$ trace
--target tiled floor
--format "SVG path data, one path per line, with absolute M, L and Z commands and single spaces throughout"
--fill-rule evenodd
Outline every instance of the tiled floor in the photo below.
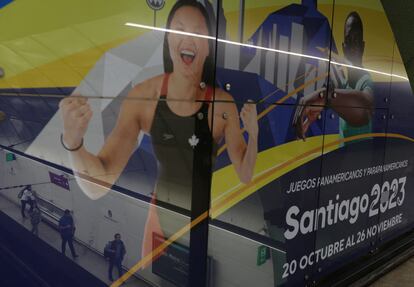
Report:
M 414 287 L 414 257 L 409 260 L 387 274 L 369 286 L 372 287 Z
M 109 285 L 110 283 L 107 279 L 107 272 L 108 264 L 104 258 L 98 254 L 90 250 L 86 247 L 75 242 L 74 243 L 75 249 L 79 256 L 76 260 L 77 265 L 78 264 L 95 276 L 105 282 Z M 22 220 L 19 206 L 0 196 L 0 210 L 16 221 L 20 223 L 28 229 L 32 228 L 31 227 L 29 219 Z M 39 226 L 39 236 L 50 245 L 58 250 L 60 250 L 61 239 L 59 233 L 48 225 L 41 223 Z M 135 277 L 131 277 L 122 287 L 149 287 L 151 286 Z M 70 253 L 67 249 L 67 255 L 70 259 Z M 114 269 L 114 275 L 116 279 L 116 272 Z

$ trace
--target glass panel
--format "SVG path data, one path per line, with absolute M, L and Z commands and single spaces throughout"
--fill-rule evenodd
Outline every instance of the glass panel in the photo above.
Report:
M 410 190 L 412 189 L 412 154 L 414 134 L 412 130 L 412 109 L 414 104 L 414 100 L 412 90 L 409 81 L 394 76 L 391 85 L 391 92 L 393 96 L 390 105 L 384 171 L 384 195 L 383 212 L 381 216 L 382 231 L 380 237 L 381 243 L 385 243 L 391 239 L 399 236 L 413 227 L 412 218 L 412 210 L 411 206 L 412 198 Z M 394 60 L 394 73 L 398 75 L 406 76 L 405 69 L 398 51 L 398 47 L 396 45 Z
M 328 180 L 320 189 L 318 213 L 320 210 L 324 225 L 317 233 L 315 253 L 326 250 L 325 259 L 315 266 L 315 280 L 372 251 L 378 242 L 381 211 L 385 205 L 386 198 L 381 194 L 381 188 L 385 184 L 383 170 L 389 104 L 391 100 L 390 88 L 393 52 L 393 35 L 380 1 L 373 1 L 361 4 L 341 0 L 335 2 L 335 16 L 333 22 L 333 42 L 343 43 L 338 51 L 332 49 L 330 71 L 330 90 L 328 102 L 331 109 L 326 122 L 335 122 L 338 131 L 326 135 L 324 141 L 324 154 L 322 168 L 322 178 Z M 322 216 L 323 210 L 327 211 L 326 219 Z
M 330 40 L 330 21 L 332 17 L 333 2 L 308 0 L 300 1 L 256 1 L 245 0 L 241 1 L 223 1 L 223 18 L 220 31 L 226 31 L 218 44 L 218 60 L 217 81 L 221 89 L 225 89 L 227 83 L 232 87 L 243 86 L 243 92 L 234 97 L 236 101 L 245 101 L 256 98 L 257 93 L 242 82 L 247 77 L 259 77 L 262 86 L 271 85 L 275 88 L 266 94 L 262 94 L 257 101 L 281 104 L 294 104 L 301 95 L 307 94 L 327 84 Z
M 209 286 L 221 287 L 238 286 L 242 287 L 246 286 L 280 286 L 282 281 L 275 281 L 273 262 L 281 262 L 285 260 L 286 256 L 282 248 L 271 246 L 267 244 L 233 232 L 226 227 L 216 222 L 210 225 L 209 232 L 209 255 L 208 259 L 209 267 Z M 278 273 L 283 270 L 277 270 Z
M 312 185 L 312 179 L 319 178 L 325 123 L 325 97 L 320 98 L 317 90 L 327 85 L 330 38 L 330 22 L 332 15 L 333 1 L 269 1 L 222 1 L 218 46 L 215 107 L 215 111 L 236 109 L 246 117 L 250 113 L 242 110 L 255 105 L 257 112 L 257 125 L 259 130 L 257 144 L 251 127 L 253 123 L 246 123 L 246 119 L 237 119 L 233 125 L 231 119 L 220 113 L 214 117 L 214 127 L 223 125 L 223 118 L 229 127 L 224 129 L 241 129 L 248 150 L 257 145 L 256 161 L 238 161 L 239 151 L 231 141 L 236 142 L 227 132 L 219 145 L 214 169 L 212 186 L 211 223 L 248 238 L 263 242 L 272 247 L 281 246 L 286 253 L 272 256 L 273 286 L 285 284 L 293 286 L 306 284 L 310 278 L 311 268 L 293 268 L 303 254 L 311 253 L 314 248 L 314 233 L 298 237 L 295 227 L 295 209 L 314 209 L 317 204 L 317 187 Z M 311 97 L 314 92 L 316 100 L 303 107 L 304 96 Z M 242 265 L 249 266 L 248 260 L 244 260 Z M 297 140 L 298 137 L 306 137 L 306 141 Z M 238 134 L 234 132 L 232 137 L 237 138 Z M 291 263 L 292 269 L 285 271 Z
M 387 109 L 376 109 L 372 116 L 372 131 L 361 132 L 350 135 L 326 134 L 324 142 L 324 155 L 322 161 L 322 170 L 320 182 L 319 204 L 314 214 L 314 222 L 317 222 L 317 227 L 315 247 L 315 256 L 319 257 L 315 266 L 315 277 L 319 278 L 336 270 L 358 257 L 363 256 L 373 249 L 377 241 L 378 232 L 377 227 L 380 215 L 378 211 L 380 194 L 378 192 L 377 187 L 382 185 L 383 175 L 381 171 L 384 161 L 387 115 Z M 335 125 L 342 129 L 341 118 L 332 109 L 327 114 L 327 123 Z M 358 108 L 345 108 L 341 112 L 349 114 L 368 113 L 371 111 Z
M 26 3 L 23 8 L 8 6 L 19 15 L 27 15 L 27 11 L 42 11 L 38 16 L 43 19 L 48 19 L 47 24 L 36 24 L 23 31 L 10 31 L 0 39 L 0 54 L 9 60 L 2 62 L 7 77 L 1 83 L 0 109 L 5 111 L 7 119 L 0 124 L 0 143 L 23 158 L 31 156 L 33 160 L 44 159 L 45 169 L 21 166 L 12 172 L 32 172 L 22 184 L 34 184 L 36 175 L 49 182 L 66 181 L 59 173 L 66 172 L 70 182 L 69 192 L 40 191 L 39 205 L 57 221 L 64 209 L 71 209 L 77 225 L 76 239 L 85 243 L 88 250 L 98 251 L 98 262 L 105 246 L 119 231 L 128 251 L 123 263 L 127 267 L 137 267 L 132 271 L 159 285 L 166 286 L 174 284 L 178 286 L 199 285 L 189 280 L 205 273 L 206 259 L 197 255 L 207 255 L 207 215 L 203 224 L 189 224 L 209 208 L 212 141 L 211 133 L 214 90 L 214 70 L 216 43 L 216 8 L 210 1 L 144 1 L 115 3 L 102 6 L 97 0 L 87 4 L 90 10 L 77 3 L 56 5 L 52 3 L 36 6 Z M 149 263 L 143 264 L 142 258 L 172 236 L 173 240 L 160 256 L 148 255 Z M 20 20 L 1 15 L 0 20 L 10 24 Z M 59 171 L 49 178 L 48 169 L 51 165 Z M 77 149 L 82 143 L 84 148 L 70 153 L 63 148 Z M 4 181 L 5 187 L 13 184 L 11 176 Z M 73 169 L 77 174 L 76 181 L 69 173 Z M 102 280 L 106 280 L 108 275 L 105 269 Z M 150 264 L 154 256 L 157 260 Z
M 299 113 L 303 106 L 271 105 L 265 103 L 258 108 L 259 115 L 263 111 L 269 111 L 263 119 L 259 120 L 258 153 L 254 165 L 252 178 L 244 184 L 241 170 L 249 171 L 248 165 L 237 167 L 237 151 L 231 150 L 232 141 L 236 141 L 236 134 L 232 138 L 226 137 L 225 149 L 220 147 L 213 176 L 212 192 L 211 217 L 219 224 L 224 224 L 223 228 L 232 230 L 242 236 L 265 242 L 271 246 L 281 246 L 288 253 L 284 256 L 273 257 L 273 261 L 275 281 L 279 284 L 286 283 L 298 284 L 304 280 L 303 270 L 298 269 L 292 274 L 284 274 L 281 268 L 301 255 L 313 251 L 313 234 L 301 236 L 295 227 L 295 223 L 298 219 L 296 209 L 305 210 L 315 208 L 317 203 L 317 191 L 316 180 L 320 175 L 320 170 L 323 140 L 324 112 L 311 126 L 306 134 L 306 141 L 296 140 L 296 132 L 292 124 L 295 113 Z M 220 106 L 234 106 L 243 107 L 238 103 L 221 103 L 215 102 L 215 111 L 220 110 Z M 245 135 L 248 150 L 255 141 L 249 136 Z M 323 107 L 313 107 L 323 111 Z M 226 121 L 232 121 L 230 115 Z
M 79 256 L 75 261 L 85 269 L 102 280 L 107 282 L 108 262 L 104 259 L 105 248 L 109 241 L 113 240 L 116 233 L 120 233 L 122 240 L 127 251 L 122 262 L 124 269 L 141 266 L 134 276 L 127 280 L 134 286 L 144 284 L 141 278 L 160 285 L 170 282 L 183 282 L 188 279 L 189 265 L 189 235 L 186 231 L 160 255 L 147 257 L 148 261 L 154 260 L 154 264 L 148 263 L 143 265 L 143 256 L 157 247 L 183 227 L 190 221 L 189 217 L 169 208 L 151 205 L 141 196 L 136 197 L 131 191 L 116 188 L 97 201 L 86 198 L 73 176 L 17 155 L 15 160 L 1 166 L 2 193 L 0 199 L 0 210 L 4 213 L 29 230 L 33 229 L 31 207 L 31 202 L 27 202 L 24 213 L 27 219 L 22 219 L 21 209 L 23 197 L 19 199 L 17 194 L 29 183 L 31 187 L 37 204 L 40 210 L 42 221 L 38 226 L 38 237 L 60 252 L 62 240 L 58 230 L 59 222 L 64 214 L 64 209 L 69 209 L 74 222 L 75 229 L 74 236 L 74 250 Z M 152 232 L 158 233 L 152 238 L 148 237 L 149 232 L 145 222 L 157 223 L 153 216 L 149 221 L 148 215 L 156 216 L 162 229 L 152 228 Z M 0 151 L 1 158 L 6 158 L 6 152 Z M 173 275 L 176 270 L 181 270 L 180 276 Z M 66 256 L 71 256 L 70 250 L 66 250 Z M 174 256 L 175 260 L 170 261 L 169 256 Z M 117 271 L 113 271 L 116 279 Z
M 333 36 L 338 50 L 332 49 L 330 73 L 331 86 L 337 90 L 337 97 L 332 99 L 331 106 L 337 106 L 356 107 L 371 108 L 369 107 L 381 108 L 388 107 L 390 100 L 389 90 L 391 78 L 394 43 L 394 37 L 389 23 L 380 0 L 375 0 L 364 3 L 351 3 L 346 0 L 339 0 L 335 2 L 335 14 L 333 24 Z M 352 89 L 356 91 L 362 91 L 368 94 L 364 97 L 356 95 L 352 97 L 348 95 L 340 96 L 344 93 Z

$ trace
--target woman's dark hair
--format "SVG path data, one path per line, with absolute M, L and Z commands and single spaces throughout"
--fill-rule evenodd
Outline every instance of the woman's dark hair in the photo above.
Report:
M 188 6 L 198 9 L 205 19 L 208 30 L 209 37 L 213 35 L 212 30 L 211 22 L 208 14 L 206 10 L 203 5 L 195 0 L 178 0 L 172 8 L 170 12 L 167 20 L 167 24 L 166 28 L 170 30 L 172 20 L 176 13 L 180 8 Z M 214 50 L 213 41 L 208 39 L 209 51 L 209 55 L 206 59 L 204 65 L 202 77 L 202 81 L 208 85 L 213 86 L 215 82 L 214 79 Z M 169 32 L 165 33 L 164 42 L 163 54 L 164 68 L 164 73 L 173 73 L 173 64 L 170 53 L 169 49 L 168 38 Z

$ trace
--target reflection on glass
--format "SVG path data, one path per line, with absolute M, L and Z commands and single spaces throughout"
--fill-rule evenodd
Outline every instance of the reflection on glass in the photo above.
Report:
M 60 108 L 64 124 L 62 145 L 69 153 L 72 167 L 78 174 L 78 181 L 85 194 L 95 200 L 100 198 L 106 194 L 122 173 L 135 149 L 139 134 L 143 133 L 151 135 L 152 148 L 158 163 L 158 175 L 153 200 L 153 204 L 158 200 L 186 210 L 191 210 L 192 218 L 201 214 L 200 210 L 193 210 L 198 198 L 193 196 L 202 186 L 197 186 L 197 177 L 205 177 L 211 168 L 211 155 L 215 144 L 224 139 L 227 145 L 231 161 L 241 181 L 246 183 L 251 180 L 256 159 L 258 131 L 256 107 L 254 103 L 246 103 L 239 114 L 235 104 L 214 104 L 214 114 L 227 115 L 216 118 L 213 125 L 213 93 L 216 101 L 233 102 L 232 97 L 220 89 L 214 89 L 214 42 L 202 37 L 194 37 L 173 33 L 166 33 L 164 38 L 163 55 L 164 74 L 150 78 L 134 86 L 123 101 L 115 127 L 109 135 L 100 151 L 96 155 L 88 151 L 83 142 L 93 113 L 86 97 L 75 95 L 61 101 Z M 178 1 L 171 9 L 167 22 L 168 29 L 212 37 L 213 33 L 210 19 L 203 5 L 194 1 Z M 146 257 L 160 241 L 154 242 L 152 238 L 154 233 L 161 238 L 169 238 L 184 226 L 183 221 L 172 221 L 168 213 L 151 203 L 144 234 L 142 255 Z M 242 134 L 239 116 L 248 135 L 247 144 Z

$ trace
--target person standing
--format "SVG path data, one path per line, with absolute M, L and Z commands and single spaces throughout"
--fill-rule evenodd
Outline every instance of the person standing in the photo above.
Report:
M 24 189 L 20 191 L 19 195 L 21 194 L 20 198 L 21 204 L 21 213 L 23 218 L 26 218 L 25 209 L 26 209 L 26 205 L 29 204 L 30 205 L 30 209 L 29 212 L 31 213 L 33 210 L 33 204 L 35 200 L 34 195 L 32 191 L 31 185 L 27 185 Z
M 118 270 L 118 274 L 119 276 L 118 278 L 122 276 L 123 275 L 122 264 L 123 259 L 126 253 L 125 245 L 121 239 L 121 235 L 117 232 L 114 236 L 114 240 L 111 242 L 110 247 L 111 245 L 109 252 L 110 252 L 109 261 L 108 278 L 110 281 L 114 281 L 112 274 L 113 272 L 113 268 L 115 265 Z
M 61 236 L 62 240 L 61 249 L 62 253 L 65 254 L 66 248 L 66 244 L 68 244 L 73 258 L 77 258 L 78 256 L 75 251 L 73 244 L 73 238 L 75 230 L 75 228 L 73 218 L 69 210 L 67 208 L 64 212 L 64 215 L 60 218 L 59 223 L 59 229 Z
M 29 212 L 31 220 L 32 228 L 31 232 L 37 236 L 38 236 L 38 226 L 41 220 L 41 212 L 36 203 L 35 201 L 34 204 L 33 211 L 31 212 Z

